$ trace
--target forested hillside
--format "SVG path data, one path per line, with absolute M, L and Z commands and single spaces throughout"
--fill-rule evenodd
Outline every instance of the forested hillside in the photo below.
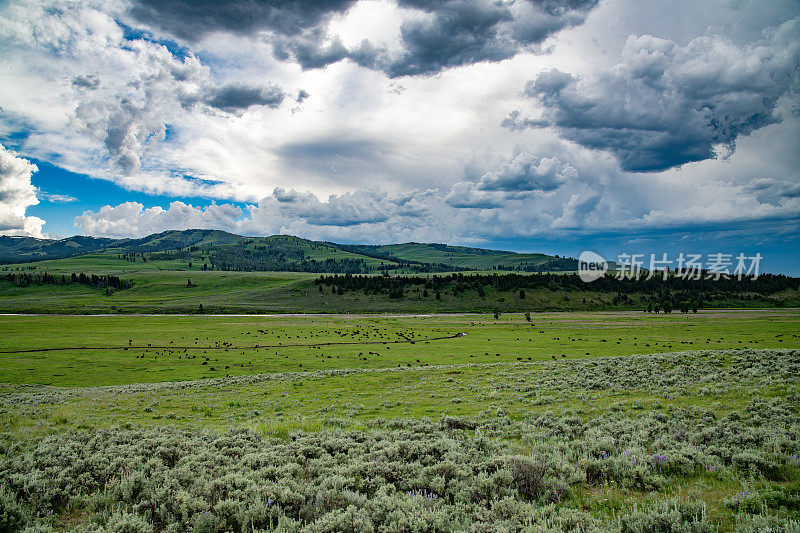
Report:
M 205 270 L 246 271 L 291 271 L 295 272 L 363 274 L 377 272 L 427 273 L 472 270 L 504 270 L 534 272 L 577 270 L 577 260 L 541 254 L 528 254 L 434 244 L 412 243 L 382 246 L 364 245 L 349 245 L 308 240 L 288 235 L 276 235 L 265 237 L 245 237 L 217 230 L 186 230 L 163 232 L 136 239 L 103 239 L 80 236 L 59 240 L 7 237 L 0 237 L 0 264 L 12 264 L 73 257 L 94 253 L 98 253 L 135 262 L 179 260 L 188 263 L 203 265 Z

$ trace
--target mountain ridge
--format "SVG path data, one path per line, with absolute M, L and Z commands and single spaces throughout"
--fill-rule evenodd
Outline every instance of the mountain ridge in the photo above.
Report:
M 359 261 L 371 268 L 392 268 L 403 267 L 415 271 L 478 270 L 508 270 L 529 271 L 574 270 L 577 264 L 574 259 L 538 253 L 527 253 L 433 243 L 410 242 L 387 244 L 344 244 L 327 241 L 316 241 L 291 235 L 244 236 L 222 230 L 204 229 L 168 230 L 137 238 L 124 238 L 118 239 L 77 235 L 61 239 L 45 239 L 29 237 L 0 237 L 0 264 L 11 264 L 69 258 L 90 254 L 107 254 L 128 255 L 191 251 L 203 257 L 217 257 L 224 268 L 233 270 L 262 269 L 258 267 L 267 257 L 273 266 L 287 265 L 287 261 Z

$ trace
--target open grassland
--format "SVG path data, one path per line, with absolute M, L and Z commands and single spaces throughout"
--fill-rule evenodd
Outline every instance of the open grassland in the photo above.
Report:
M 600 313 L 534 313 L 528 322 L 523 314 L 479 315 L 376 316 L 315 315 L 311 316 L 0 316 L 0 360 L 3 370 L 0 383 L 44 384 L 58 386 L 80 386 L 190 380 L 266 373 L 365 368 L 369 369 L 474 363 L 479 364 L 638 354 L 693 349 L 762 348 L 800 348 L 800 310 L 731 311 L 723 310 L 694 314 Z
M 294 272 L 256 272 L 202 271 L 194 262 L 192 267 L 178 261 L 153 261 L 134 263 L 106 255 L 96 255 L 34 263 L 35 270 L 24 270 L 26 266 L 13 266 L 22 270 L 0 272 L 0 313 L 69 313 L 73 314 L 190 313 L 428 313 L 459 312 L 526 311 L 630 308 L 611 304 L 613 295 L 599 294 L 590 290 L 568 292 L 545 290 L 530 291 L 526 300 L 521 301 L 516 293 L 488 290 L 485 295 L 444 293 L 436 300 L 433 293 L 424 298 L 421 291 L 398 300 L 384 295 L 368 295 L 355 291 L 340 295 L 331 292 L 328 286 L 322 292 L 314 281 L 318 274 Z M 106 293 L 105 289 L 83 285 L 34 285 L 18 287 L 2 278 L 8 272 L 46 273 L 58 278 L 76 273 L 113 275 L 133 284 L 131 288 Z M 800 299 L 797 291 L 775 296 L 784 305 Z M 773 307 L 770 301 L 738 302 L 744 306 Z
M 201 272 L 188 274 L 180 271 L 144 271 L 124 277 L 135 284 L 132 288 L 115 292 L 109 296 L 101 289 L 86 286 L 74 285 L 60 287 L 44 286 L 16 287 L 5 284 L 0 289 L 0 311 L 10 313 L 18 312 L 47 313 L 139 313 L 143 312 L 174 313 L 199 312 L 201 307 L 210 312 L 241 312 L 274 311 L 291 309 L 292 298 L 304 305 L 305 297 L 294 288 L 300 282 L 311 279 L 312 275 L 300 273 Z M 311 295 L 313 283 L 309 281 L 302 286 Z M 288 285 L 294 286 L 291 290 L 280 290 Z
M 0 392 L 0 529 L 111 531 L 618 531 L 797 531 L 800 511 L 800 312 L 794 310 L 700 312 L 696 315 L 651 315 L 640 313 L 558 313 L 533 315 L 529 324 L 523 315 L 373 316 L 224 316 L 0 317 L 0 352 L 4 383 Z
M 657 288 L 629 287 L 600 291 L 597 284 L 561 285 L 554 281 L 551 285 L 525 289 L 523 299 L 518 288 L 508 287 L 504 289 L 489 283 L 476 288 L 469 283 L 481 272 L 464 273 L 464 278 L 435 290 L 419 284 L 405 286 L 397 293 L 387 289 L 382 291 L 344 290 L 337 286 L 314 283 L 320 275 L 301 272 L 251 272 L 203 270 L 203 262 L 189 258 L 129 261 L 111 252 L 34 263 L 3 266 L 0 270 L 0 313 L 23 313 L 118 314 L 145 313 L 173 314 L 188 313 L 441 313 L 579 311 L 644 310 L 652 301 Z M 800 306 L 800 286 L 790 284 L 777 290 L 762 292 L 729 292 L 712 290 L 691 297 L 701 300 L 700 308 L 787 308 Z M 128 289 L 67 282 L 72 274 L 80 274 L 119 277 Z M 23 286 L 8 279 L 9 275 L 18 281 L 20 276 L 32 276 L 31 283 Z M 417 275 L 418 280 L 429 280 L 439 273 Z M 49 276 L 54 283 L 38 283 L 43 275 Z
M 304 299 L 301 292 L 296 292 L 298 283 L 310 293 L 314 274 L 290 272 L 247 272 L 203 271 L 202 266 L 176 260 L 168 261 L 129 262 L 108 254 L 97 254 L 65 259 L 46 261 L 12 268 L 36 267 L 26 272 L 46 273 L 59 277 L 79 273 L 113 275 L 133 283 L 133 287 L 107 295 L 104 290 L 89 286 L 77 285 L 55 286 L 51 285 L 16 287 L 0 279 L 0 312 L 83 313 L 121 313 L 154 312 L 170 313 L 197 312 L 201 304 L 206 310 L 253 312 L 260 310 L 270 311 L 290 309 L 292 297 L 302 306 Z M 293 287 L 287 291 L 278 290 L 288 286 Z

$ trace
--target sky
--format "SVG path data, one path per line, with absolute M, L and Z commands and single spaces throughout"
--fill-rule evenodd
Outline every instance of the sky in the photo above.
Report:
M 287 234 L 346 243 L 433 242 L 575 256 L 590 249 L 612 260 L 620 254 L 762 254 L 762 271 L 800 273 L 800 2 L 785 0 L 569 0 L 347 0 L 301 1 L 121 0 L 0 0 L 0 235 L 60 238 L 76 234 L 109 237 L 142 236 L 171 229 L 214 228 L 245 235 Z

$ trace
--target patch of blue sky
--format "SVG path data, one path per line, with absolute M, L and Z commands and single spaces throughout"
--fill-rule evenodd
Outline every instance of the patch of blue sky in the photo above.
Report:
M 39 190 L 40 203 L 27 209 L 27 215 L 39 217 L 47 221 L 43 231 L 53 237 L 64 237 L 74 235 L 80 231 L 74 227 L 74 218 L 85 211 L 97 211 L 105 205 L 113 206 L 127 202 L 138 202 L 146 208 L 157 206 L 167 209 L 172 202 L 179 201 L 198 207 L 206 207 L 216 200 L 205 197 L 159 195 L 128 190 L 110 181 L 92 178 L 83 174 L 74 173 L 45 161 L 29 158 L 40 170 L 32 175 L 31 181 Z M 246 203 L 226 200 L 216 202 L 239 206 L 246 212 Z M 188 180 L 207 184 L 213 181 L 184 176 Z M 68 198 L 75 198 L 71 201 L 64 201 Z
M 189 48 L 181 45 L 175 41 L 170 39 L 158 39 L 154 37 L 146 29 L 135 28 L 125 24 L 117 20 L 116 23 L 123 31 L 123 38 L 128 41 L 143 40 L 164 46 L 170 53 L 174 57 L 183 61 L 186 57 L 193 55 Z

